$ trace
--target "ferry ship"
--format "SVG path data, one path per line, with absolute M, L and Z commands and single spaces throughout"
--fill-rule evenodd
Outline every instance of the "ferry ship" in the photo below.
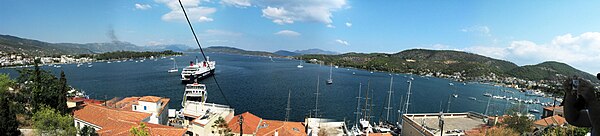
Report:
M 199 64 L 197 59 L 196 63 L 192 62 L 190 62 L 190 66 L 185 67 L 182 71 L 181 74 L 181 79 L 182 83 L 189 83 L 195 80 L 198 80 L 203 79 L 213 74 L 214 74 L 216 61 L 209 61 L 207 57 L 207 61 L 203 61 Z
M 234 109 L 233 109 L 226 105 L 211 103 L 207 102 L 207 93 L 206 86 L 202 84 L 196 82 L 191 84 L 186 84 L 185 90 L 183 96 L 182 107 L 179 111 L 175 112 L 176 117 L 173 121 L 172 125 L 177 126 L 183 128 L 187 128 L 187 134 L 192 135 L 215 135 L 212 127 L 219 118 L 223 118 L 227 122 L 231 121 L 234 115 Z

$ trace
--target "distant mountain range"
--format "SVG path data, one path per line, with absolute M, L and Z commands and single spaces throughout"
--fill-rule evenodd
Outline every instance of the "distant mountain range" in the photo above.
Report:
M 120 41 L 101 43 L 87 43 L 83 44 L 75 43 L 51 43 L 23 38 L 7 35 L 0 35 L 0 51 L 7 52 L 11 52 L 24 53 L 32 55 L 37 55 L 44 56 L 49 55 L 72 54 L 83 54 L 100 53 L 118 51 L 162 51 L 166 50 L 181 51 L 185 51 L 191 48 L 191 47 L 179 44 L 164 45 L 146 46 L 138 46 L 134 44 L 126 42 Z
M 339 54 L 339 53 L 331 51 L 327 51 L 319 49 L 309 49 L 305 50 L 298 50 L 291 52 L 293 51 L 280 50 L 272 53 L 277 54 L 283 56 L 296 56 L 308 54 L 317 54 L 330 55 L 334 55 Z
M 520 66 L 508 61 L 495 59 L 488 57 L 471 53 L 458 51 L 444 50 L 411 49 L 392 54 L 378 53 L 363 54 L 365 53 L 348 53 L 337 55 L 305 55 L 296 57 L 305 60 L 315 59 L 323 61 L 327 64 L 352 67 L 370 70 L 387 71 L 406 73 L 414 73 L 423 72 L 430 73 L 441 72 L 447 74 L 451 74 L 457 72 L 463 73 L 465 77 L 476 77 L 493 73 L 499 76 L 511 76 L 529 80 L 543 80 L 541 79 L 551 80 L 558 76 L 571 76 L 575 75 L 596 82 L 600 82 L 596 77 L 590 74 L 574 68 L 566 64 L 552 61 L 542 63 L 535 65 Z

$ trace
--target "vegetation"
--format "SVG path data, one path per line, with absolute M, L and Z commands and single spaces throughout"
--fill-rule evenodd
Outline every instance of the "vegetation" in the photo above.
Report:
M 585 136 L 590 130 L 589 128 L 577 127 L 571 125 L 568 125 L 564 126 L 558 126 L 548 127 L 547 129 L 543 130 L 543 135 L 546 136 Z
M 508 116 L 504 118 L 502 124 L 508 128 L 520 133 L 524 134 L 528 134 L 532 132 L 533 130 L 533 120 L 526 116 L 527 112 L 524 106 L 520 105 L 521 106 L 516 106 L 511 108 L 507 111 Z
M 331 64 L 341 66 L 351 67 L 369 70 L 383 71 L 405 73 L 415 73 L 420 74 L 442 72 L 440 73 L 451 75 L 455 73 L 460 73 L 465 77 L 477 77 L 493 73 L 496 75 L 505 77 L 512 76 L 519 78 L 532 80 L 551 79 L 557 74 L 568 76 L 576 75 L 597 82 L 599 81 L 593 75 L 581 71 L 562 63 L 554 62 L 547 62 L 536 65 L 520 67 L 511 62 L 491 58 L 471 53 L 457 51 L 439 50 L 412 49 L 399 52 L 394 54 L 376 53 L 365 54 L 361 53 L 349 53 L 337 55 L 306 55 L 298 56 L 295 58 L 306 60 L 316 59 L 328 65 Z
M 211 127 L 216 128 L 218 130 L 218 134 L 224 136 L 232 136 L 234 135 L 230 132 L 232 131 L 228 126 L 227 122 L 221 117 L 219 117 L 214 123 Z
M 98 136 L 98 135 L 95 130 L 95 129 L 86 125 L 79 131 L 79 135 L 82 136 Z
M 35 56 L 43 56 L 63 54 L 75 54 L 90 53 L 94 53 L 87 49 L 79 48 L 70 46 L 66 46 L 62 44 L 49 43 L 35 40 L 26 39 L 8 35 L 0 35 L 0 50 L 4 52 L 20 53 L 24 53 Z
M 150 136 L 150 134 L 147 129 L 145 124 L 144 123 L 140 123 L 140 125 L 136 127 L 137 126 L 132 126 L 131 130 L 130 128 L 130 133 L 134 136 Z
M 152 56 L 156 57 L 165 56 L 180 55 L 183 53 L 177 52 L 172 51 L 170 50 L 166 50 L 168 51 L 157 52 L 145 51 L 145 52 L 125 51 L 108 52 L 96 55 L 95 58 L 101 60 L 120 59 L 142 58 L 147 58 Z
M 488 129 L 483 133 L 478 135 L 481 136 L 519 136 L 519 133 L 512 129 L 504 127 L 496 127 Z
M 279 57 L 281 56 L 273 53 L 262 51 L 248 51 L 236 48 L 231 47 L 217 46 L 212 46 L 214 47 L 203 48 L 204 53 L 205 52 L 216 53 L 235 54 L 243 55 L 262 56 L 268 56 Z M 194 52 L 198 52 L 201 50 L 197 49 L 193 49 L 195 50 L 190 50 Z
M 69 115 L 64 115 L 55 109 L 51 108 L 47 106 L 41 106 L 37 112 L 36 111 L 32 118 L 33 120 L 33 128 L 35 128 L 38 135 L 52 135 L 65 136 L 69 136 L 76 135 L 77 131 L 73 124 L 73 118 Z
M 21 134 L 18 128 L 19 124 L 19 122 L 17 121 L 15 112 L 11 110 L 11 106 L 10 102 L 12 102 L 13 101 L 9 100 L 8 93 L 8 87 L 5 86 L 6 83 L 10 81 L 5 74 L 1 74 L 0 77 L 0 108 L 0 121 L 0 135 L 12 136 Z

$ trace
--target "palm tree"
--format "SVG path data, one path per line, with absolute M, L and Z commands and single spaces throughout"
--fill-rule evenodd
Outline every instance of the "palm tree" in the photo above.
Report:
M 233 136 L 233 133 L 232 135 L 231 130 L 232 129 L 228 128 L 228 125 L 226 121 L 221 117 L 219 117 L 214 123 L 211 127 L 216 128 L 218 130 L 218 134 L 225 136 Z

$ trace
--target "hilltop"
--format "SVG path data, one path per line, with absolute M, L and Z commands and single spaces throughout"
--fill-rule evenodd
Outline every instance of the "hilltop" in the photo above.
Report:
M 110 52 L 119 51 L 159 51 L 172 50 L 177 51 L 186 50 L 190 48 L 183 45 L 167 45 L 145 46 L 138 46 L 134 44 L 127 42 L 121 41 L 117 41 L 101 43 L 87 43 L 83 44 L 77 43 L 52 43 L 35 40 L 24 38 L 8 35 L 0 35 L 0 51 L 11 53 L 23 53 L 36 56 L 62 55 L 65 54 L 89 54 Z
M 281 57 L 281 56 L 276 54 L 264 51 L 249 51 L 237 48 L 232 47 L 220 46 L 210 46 L 212 47 L 203 48 L 203 52 L 216 53 L 237 54 L 242 55 L 264 56 L 270 56 L 277 57 Z M 191 51 L 198 52 L 199 50 L 200 49 L 196 49 L 192 50 L 189 51 Z
M 307 55 L 297 56 L 296 58 L 308 61 L 312 59 L 316 59 L 326 64 L 331 64 L 341 66 L 352 67 L 377 71 L 385 71 L 401 73 L 415 73 L 424 75 L 429 74 L 441 73 L 449 75 L 454 75 L 458 74 L 464 77 L 471 78 L 485 76 L 491 73 L 503 77 L 514 77 L 531 80 L 553 79 L 557 76 L 570 76 L 575 75 L 597 82 L 599 81 L 593 75 L 574 68 L 566 64 L 557 62 L 546 62 L 535 65 L 519 66 L 511 62 L 492 58 L 476 54 L 461 51 L 443 50 L 411 49 L 392 54 L 378 53 L 348 53 L 337 55 Z

